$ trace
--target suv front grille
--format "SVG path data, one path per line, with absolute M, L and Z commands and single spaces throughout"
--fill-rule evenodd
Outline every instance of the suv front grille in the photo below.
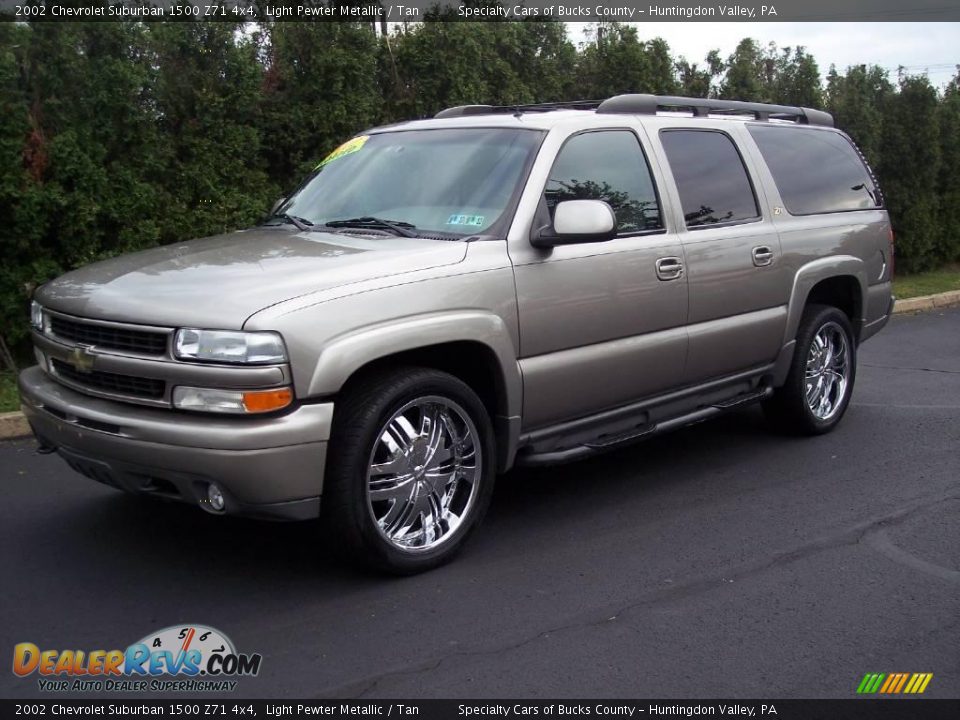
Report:
M 50 332 L 61 339 L 105 349 L 135 352 L 152 355 L 164 355 L 167 347 L 167 337 L 166 333 L 112 327 L 75 320 L 56 315 L 49 315 Z
M 86 373 L 78 371 L 70 364 L 54 358 L 50 360 L 55 375 L 76 385 L 94 390 L 133 397 L 149 399 L 163 399 L 165 392 L 165 382 L 159 379 L 143 378 L 126 375 L 96 371 Z

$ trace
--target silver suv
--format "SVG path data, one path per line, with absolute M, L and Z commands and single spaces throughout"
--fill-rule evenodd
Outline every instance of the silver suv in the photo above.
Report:
M 278 519 L 325 518 L 359 556 L 393 572 L 420 572 L 452 557 L 482 520 L 498 474 L 517 466 L 574 461 L 759 400 L 779 426 L 805 434 L 827 433 L 842 419 L 854 386 L 857 346 L 884 327 L 892 310 L 893 235 L 876 181 L 860 154 L 827 113 L 803 108 L 649 95 L 622 95 L 602 102 L 509 107 L 469 106 L 445 109 L 437 117 L 370 130 L 338 148 L 257 228 L 121 256 L 67 274 L 37 290 L 31 313 L 37 364 L 19 377 L 23 408 L 44 451 L 56 449 L 72 469 L 121 490 L 194 503 L 211 514 L 236 513 Z

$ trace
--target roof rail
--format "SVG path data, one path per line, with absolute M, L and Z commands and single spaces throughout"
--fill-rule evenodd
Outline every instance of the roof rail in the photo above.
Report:
M 705 117 L 711 114 L 752 114 L 755 119 L 764 121 L 772 119 L 792 120 L 798 123 L 834 127 L 833 115 L 820 110 L 800 107 L 717 99 L 708 99 L 673 96 L 659 96 L 647 94 L 625 94 L 610 98 L 599 105 L 595 111 L 599 114 L 643 114 L 654 115 L 660 110 L 690 110 L 695 117 Z
M 594 100 L 569 101 L 510 105 L 501 106 L 487 105 L 466 105 L 447 108 L 437 113 L 434 117 L 438 119 L 480 115 L 509 113 L 514 114 L 521 114 L 525 112 L 543 112 L 566 109 L 579 110 L 594 110 L 606 101 Z
M 695 117 L 706 117 L 712 114 L 751 115 L 757 120 L 791 120 L 797 123 L 833 127 L 834 123 L 832 115 L 823 111 L 809 108 L 727 100 L 694 98 L 675 96 L 659 96 L 648 94 L 623 94 L 602 101 L 588 100 L 498 106 L 490 105 L 466 105 L 447 108 L 433 116 L 438 119 L 470 116 L 508 113 L 518 115 L 527 112 L 545 112 L 555 110 L 593 110 L 601 114 L 635 114 L 654 115 L 660 110 L 690 110 Z

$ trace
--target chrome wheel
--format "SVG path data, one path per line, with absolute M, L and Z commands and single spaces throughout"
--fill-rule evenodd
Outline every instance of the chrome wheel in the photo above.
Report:
M 381 535 L 397 548 L 409 552 L 430 551 L 449 540 L 470 514 L 476 501 L 479 480 L 482 476 L 482 455 L 477 428 L 467 412 L 452 400 L 437 396 L 426 396 L 407 403 L 392 415 L 380 430 L 368 463 L 366 491 L 368 509 Z
M 848 389 L 851 371 L 850 351 L 846 332 L 837 322 L 830 321 L 821 326 L 813 337 L 806 362 L 805 383 L 805 392 L 807 405 L 815 417 L 821 420 L 827 420 L 833 417 L 842 406 Z

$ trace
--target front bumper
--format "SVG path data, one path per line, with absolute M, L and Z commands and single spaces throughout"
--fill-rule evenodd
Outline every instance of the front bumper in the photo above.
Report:
M 41 445 L 56 449 L 72 468 L 91 478 L 134 493 L 155 495 L 196 504 L 215 514 L 207 501 L 207 485 L 216 481 L 226 499 L 224 512 L 273 519 L 306 519 L 318 516 L 327 448 L 333 412 L 333 403 L 304 404 L 285 414 L 270 417 L 230 418 L 142 407 L 92 397 L 68 389 L 48 377 L 39 367 L 30 367 L 18 376 L 23 411 Z

